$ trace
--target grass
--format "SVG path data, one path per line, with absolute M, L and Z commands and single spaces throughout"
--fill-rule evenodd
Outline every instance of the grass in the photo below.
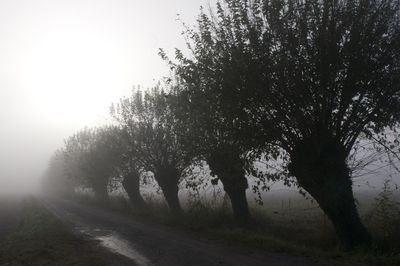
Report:
M 254 220 L 250 227 L 245 229 L 238 227 L 233 219 L 229 206 L 220 205 L 215 207 L 212 203 L 193 201 L 186 209 L 184 215 L 178 217 L 171 215 L 164 201 L 149 196 L 146 200 L 148 206 L 147 210 L 139 213 L 132 210 L 124 197 L 120 196 L 112 196 L 109 207 L 115 210 L 141 217 L 146 220 L 185 230 L 223 244 L 241 246 L 245 248 L 303 256 L 332 265 L 366 265 L 377 266 L 383 265 L 391 266 L 400 265 L 400 232 L 385 235 L 380 231 L 381 227 L 377 226 L 374 217 L 374 213 L 369 212 L 367 224 L 376 241 L 372 248 L 367 251 L 359 250 L 351 253 L 341 250 L 333 228 L 328 220 L 317 207 L 308 211 L 296 209 L 285 209 L 278 212 L 273 210 L 267 211 L 259 207 L 253 206 L 251 211 Z M 398 229 L 400 224 L 386 221 L 385 224 L 391 224 Z M 85 198 L 85 202 L 95 203 L 89 198 Z
M 83 239 L 72 233 L 70 229 L 43 207 L 37 200 L 32 198 L 25 200 L 22 204 L 22 218 L 20 223 L 13 232 L 0 242 L 0 266 L 28 265 L 114 265 L 113 260 L 117 256 L 99 246 L 97 242 L 87 239 Z
M 329 265 L 394 265 L 400 265 L 400 237 L 399 216 L 395 213 L 387 213 L 375 208 L 366 215 L 366 224 L 376 240 L 374 246 L 366 252 L 361 250 L 350 253 L 343 252 L 339 246 L 332 227 L 329 222 L 317 208 L 307 211 L 295 209 L 266 210 L 259 207 L 252 206 L 253 223 L 247 228 L 237 227 L 228 205 L 216 205 L 209 202 L 192 201 L 186 208 L 184 215 L 177 217 L 170 214 L 164 201 L 151 197 L 146 199 L 148 206 L 147 210 L 139 213 L 132 210 L 125 198 L 121 196 L 112 196 L 108 207 L 117 211 L 130 214 L 145 220 L 173 227 L 193 233 L 200 237 L 227 245 L 241 246 L 246 249 L 270 252 L 275 252 L 308 257 Z M 79 237 L 48 211 L 36 199 L 30 198 L 23 202 L 21 211 L 22 219 L 13 232 L 0 242 L 0 266 L 16 265 L 119 265 L 115 255 L 99 246 L 97 242 Z M 92 198 L 86 196 L 79 199 L 86 203 L 97 204 Z

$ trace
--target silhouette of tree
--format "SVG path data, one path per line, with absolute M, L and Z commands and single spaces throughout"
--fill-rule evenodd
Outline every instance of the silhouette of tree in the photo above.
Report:
M 64 152 L 61 148 L 52 155 L 49 161 L 48 166 L 44 174 L 43 185 L 45 192 L 51 195 L 56 196 L 60 196 L 69 197 L 73 196 L 74 191 L 78 184 L 77 185 L 75 181 L 72 177 L 70 171 L 67 166 L 66 160 L 64 154 Z
M 205 160 L 210 168 L 211 174 L 216 177 L 210 181 L 215 185 L 220 180 L 231 201 L 234 216 L 237 222 L 242 225 L 247 225 L 251 219 L 246 196 L 246 192 L 248 185 L 246 174 L 259 175 L 253 164 L 256 154 L 249 151 L 250 139 L 244 137 L 244 129 L 248 129 L 243 121 L 228 118 L 222 113 L 220 106 L 219 98 L 212 95 L 213 88 L 214 84 L 207 84 L 207 91 L 192 89 L 178 79 L 170 83 L 172 89 L 169 95 L 173 100 L 170 104 L 173 111 L 177 119 L 175 123 L 179 133 L 179 140 L 186 150 L 190 150 L 191 154 L 195 161 Z M 196 84 L 197 88 L 202 88 Z
M 112 107 L 112 115 L 119 123 L 125 132 L 129 139 L 128 152 L 131 160 L 136 162 L 140 170 L 145 171 L 151 171 L 154 175 L 156 181 L 161 188 L 169 207 L 173 213 L 178 214 L 182 212 L 178 196 L 178 186 L 183 176 L 185 170 L 191 163 L 190 157 L 178 140 L 175 124 L 175 118 L 172 113 L 168 103 L 169 99 L 163 90 L 157 86 L 151 90 L 143 93 L 139 90 L 133 92 L 132 96 L 128 98 L 122 98 L 118 104 Z
M 118 140 L 118 128 L 109 126 L 92 129 L 85 128 L 67 139 L 65 147 L 65 154 L 69 168 L 74 174 L 79 183 L 90 188 L 92 188 L 98 200 L 105 203 L 109 201 L 108 190 L 108 185 L 111 177 L 115 176 L 122 159 L 121 146 Z
M 121 155 L 122 159 L 118 168 L 119 178 L 124 189 L 128 195 L 133 208 L 140 211 L 145 209 L 146 204 L 140 192 L 140 179 L 141 175 L 144 170 L 136 160 L 134 155 L 130 152 L 135 149 L 130 148 L 135 144 L 127 133 L 127 131 L 120 127 L 119 134 L 121 149 Z
M 198 119 L 197 114 L 204 110 L 219 116 L 223 126 L 237 128 L 243 138 L 259 139 L 260 147 L 268 143 L 267 154 L 271 145 L 283 149 L 289 160 L 288 169 L 291 175 L 296 177 L 298 184 L 314 198 L 332 222 L 341 241 L 347 247 L 370 244 L 370 236 L 360 220 L 355 203 L 352 189 L 351 172 L 346 161 L 355 143 L 361 136 L 374 138 L 397 125 L 399 120 L 400 78 L 400 46 L 399 1 L 373 0 L 335 1 L 308 0 L 302 1 L 268 0 L 224 0 L 224 4 L 218 3 L 216 13 L 208 15 L 202 12 L 198 18 L 198 30 L 186 29 L 191 57 L 185 57 L 180 50 L 176 51 L 177 63 L 169 63 L 184 85 L 182 93 L 189 94 L 188 100 L 199 104 L 207 94 L 210 100 L 200 105 L 193 119 Z M 202 95 L 201 100 L 197 102 L 196 95 Z

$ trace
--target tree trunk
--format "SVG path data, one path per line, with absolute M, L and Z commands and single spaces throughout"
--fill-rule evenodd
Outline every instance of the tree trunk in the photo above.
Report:
M 369 246 L 372 238 L 362 223 L 358 213 L 352 189 L 352 183 L 349 170 L 346 161 L 347 155 L 341 145 L 333 140 L 326 140 L 322 141 L 317 138 L 311 138 L 298 144 L 291 154 L 291 162 L 289 166 L 290 173 L 297 177 L 299 185 L 305 189 L 318 203 L 321 208 L 333 224 L 338 237 L 345 248 L 350 249 L 360 246 Z
M 179 199 L 178 194 L 179 190 L 178 185 L 180 177 L 179 171 L 175 167 L 167 165 L 168 166 L 160 166 L 154 174 L 155 179 L 161 188 L 164 196 L 170 209 L 173 214 L 178 215 L 182 213 L 182 208 Z
M 138 210 L 142 210 L 146 208 L 146 204 L 143 198 L 140 193 L 140 175 L 137 173 L 129 173 L 129 174 L 125 176 L 122 182 L 123 187 L 127 193 L 129 197 L 129 199 L 134 209 Z
M 208 158 L 208 162 L 211 172 L 216 175 L 223 185 L 224 189 L 230 198 L 234 217 L 241 226 L 247 226 L 251 219 L 246 196 L 246 190 L 248 186 L 247 180 L 245 176 L 244 163 L 241 159 L 239 153 L 235 149 L 227 148 L 223 148 L 215 152 Z
M 96 201 L 102 204 L 107 204 L 109 203 L 109 199 L 108 190 L 107 186 L 99 186 L 95 188 L 94 189 Z
M 241 188 L 239 189 L 234 190 L 226 189 L 224 184 L 224 188 L 227 193 L 228 194 L 231 201 L 233 213 L 235 219 L 240 225 L 247 226 L 251 219 L 251 216 L 249 211 L 248 204 L 246 196 L 246 189 Z
M 178 215 L 182 213 L 183 212 L 182 209 L 179 199 L 178 194 L 178 187 L 177 184 L 174 188 L 174 186 L 163 186 L 162 188 L 164 196 L 170 209 L 173 214 Z

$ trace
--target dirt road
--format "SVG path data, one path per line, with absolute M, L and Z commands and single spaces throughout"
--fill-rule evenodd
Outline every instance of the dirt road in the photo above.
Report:
M 42 199 L 45 206 L 58 217 L 72 226 L 78 232 L 101 241 L 104 246 L 131 259 L 133 264 L 138 265 L 207 265 L 277 265 L 281 266 L 288 265 L 318 265 L 309 259 L 281 254 L 258 252 L 248 249 L 229 247 L 225 247 L 207 240 L 201 240 L 181 231 L 158 225 L 150 224 L 138 220 L 131 216 L 118 213 L 96 207 L 84 205 L 75 202 L 64 200 Z

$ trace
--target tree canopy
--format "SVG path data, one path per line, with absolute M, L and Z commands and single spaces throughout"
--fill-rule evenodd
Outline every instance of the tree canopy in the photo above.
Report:
M 139 90 L 133 92 L 131 97 L 123 98 L 117 105 L 113 106 L 111 111 L 113 116 L 123 129 L 128 139 L 128 151 L 129 155 L 143 171 L 151 171 L 162 190 L 172 210 L 179 212 L 181 208 L 178 198 L 178 185 L 183 178 L 185 169 L 191 164 L 192 159 L 190 154 L 179 140 L 175 121 L 176 119 L 171 111 L 170 98 L 160 87 L 156 87 L 151 90 L 144 93 Z
M 176 62 L 170 62 L 171 67 L 182 81 L 182 94 L 189 94 L 189 101 L 195 100 L 198 94 L 209 97 L 209 101 L 203 107 L 218 115 L 224 129 L 224 121 L 230 129 L 237 129 L 237 138 L 254 149 L 250 143 L 255 140 L 266 154 L 270 154 L 271 145 L 284 150 L 289 159 L 288 172 L 297 178 L 298 184 L 314 197 L 333 222 L 343 244 L 350 246 L 368 242 L 369 237 L 358 218 L 351 187 L 351 173 L 346 160 L 360 136 L 371 137 L 397 125 L 399 121 L 400 79 L 400 30 L 399 1 L 372 1 L 368 0 L 346 1 L 321 1 L 317 0 L 297 1 L 273 0 L 227 0 L 217 3 L 217 13 L 201 13 L 198 20 L 198 28 L 186 30 L 190 55 L 185 57 L 181 51 L 176 50 Z
M 92 129 L 86 128 L 73 135 L 66 140 L 65 151 L 65 155 L 68 166 L 72 173 L 73 177 L 78 180 L 78 183 L 94 190 L 95 193 L 98 198 L 106 201 L 108 198 L 108 187 L 110 179 L 116 175 L 122 159 L 122 154 L 123 148 L 118 128 L 111 126 L 106 127 L 96 128 Z
M 174 59 L 170 60 L 162 49 L 159 53 L 172 69 L 172 75 L 168 82 L 146 91 L 134 90 L 131 96 L 122 98 L 111 110 L 116 125 L 97 129 L 85 129 L 72 136 L 66 142 L 62 157 L 70 172 L 80 183 L 92 188 L 99 197 L 106 198 L 108 183 L 111 177 L 119 177 L 134 204 L 144 207 L 139 188 L 139 179 L 142 172 L 152 172 L 164 195 L 171 210 L 176 213 L 182 213 L 178 195 L 179 184 L 186 174 L 187 169 L 196 162 L 207 161 L 212 173 L 217 176 L 212 183 L 220 179 L 231 200 L 233 212 L 237 219 L 245 222 L 250 219 L 246 195 L 248 175 L 257 176 L 256 185 L 266 178 L 292 180 L 314 198 L 332 223 L 341 242 L 348 248 L 370 244 L 371 238 L 359 216 L 352 188 L 352 165 L 362 168 L 366 164 L 357 153 L 362 150 L 359 145 L 362 138 L 374 141 L 371 147 L 382 146 L 388 153 L 392 147 L 387 143 L 394 140 L 384 135 L 399 128 L 400 118 L 400 0 L 224 0 L 217 3 L 215 12 L 201 11 L 196 28 L 184 27 L 189 54 L 176 50 Z M 253 162 L 261 157 L 284 170 L 262 175 Z M 53 159 L 53 169 L 59 169 L 60 161 Z

